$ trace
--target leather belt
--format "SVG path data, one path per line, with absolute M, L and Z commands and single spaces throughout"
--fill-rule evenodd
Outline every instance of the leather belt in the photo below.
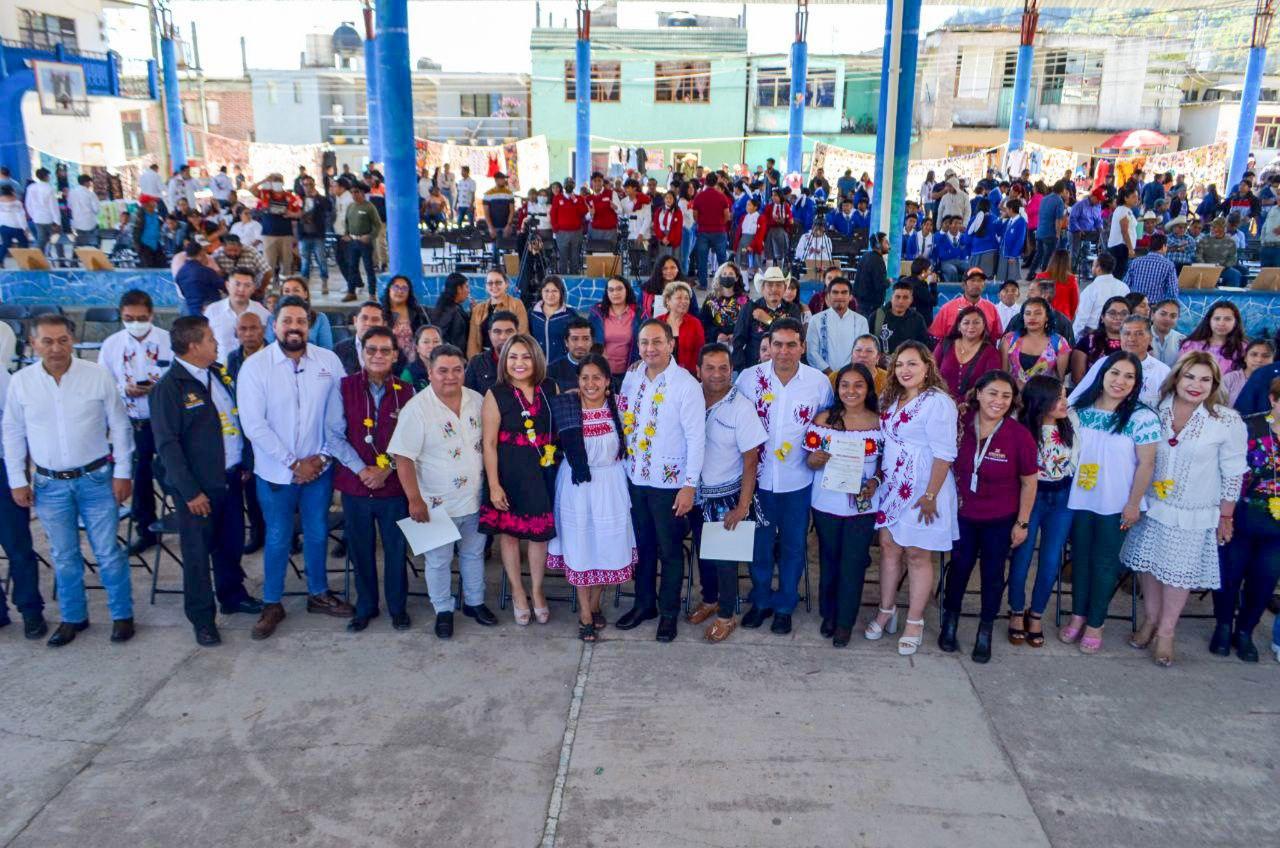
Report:
M 59 471 L 53 471 L 39 466 L 35 466 L 36 473 L 55 480 L 73 480 L 95 471 L 109 464 L 111 460 L 109 456 L 104 456 L 84 466 L 78 468 Z

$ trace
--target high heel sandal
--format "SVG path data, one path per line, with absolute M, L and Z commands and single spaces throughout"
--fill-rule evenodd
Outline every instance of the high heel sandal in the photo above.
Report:
M 871 621 L 864 630 L 864 638 L 868 640 L 880 640 L 886 632 L 891 635 L 896 633 L 898 628 L 898 617 L 896 605 L 889 609 L 878 609 L 878 614 L 888 614 L 891 616 L 889 621 L 886 626 L 882 626 L 878 620 L 878 616 Z
M 914 620 L 907 618 L 905 622 L 907 626 L 921 626 L 921 633 L 913 636 L 909 635 L 904 635 L 898 639 L 898 654 L 904 656 L 909 656 L 916 653 L 923 640 L 923 630 L 925 623 L 924 619 Z
M 531 618 L 531 612 L 528 608 L 522 609 L 513 604 L 513 608 L 514 620 L 518 626 L 529 626 Z
M 1156 635 L 1154 638 L 1154 646 L 1152 650 L 1154 662 L 1161 667 L 1168 668 L 1174 663 L 1174 636 L 1168 636 L 1168 637 Z
M 579 622 L 579 639 L 584 642 L 591 642 L 593 643 L 597 641 L 597 633 L 593 623 L 585 623 Z
M 1038 648 L 1043 647 L 1045 640 L 1043 631 L 1036 632 L 1030 631 L 1028 622 L 1026 636 L 1026 643 L 1029 647 Z M 1042 616 L 1028 611 L 1027 616 L 1028 620 L 1038 622 L 1042 621 Z
M 1129 638 L 1128 643 L 1132 648 L 1141 650 L 1149 647 L 1156 633 L 1156 625 L 1152 622 L 1146 622 Z
M 1101 630 L 1096 636 L 1082 635 L 1079 641 L 1079 649 L 1081 653 L 1091 655 L 1099 653 L 1103 644 L 1103 636 Z
M 1059 640 L 1065 644 L 1070 644 L 1075 643 L 1080 638 L 1085 626 L 1085 619 L 1081 616 L 1078 624 L 1074 623 L 1074 615 L 1071 623 L 1059 630 L 1058 635 Z
M 550 614 L 550 609 L 546 607 L 533 607 L 533 614 L 539 624 L 544 625 L 549 622 Z
M 1008 641 L 1012 644 L 1016 645 L 1024 643 L 1027 637 L 1027 632 L 1025 628 L 1025 612 L 1014 613 L 1011 609 L 1008 615 Z M 1015 618 L 1022 619 L 1022 626 L 1015 628 L 1014 623 Z
M 598 630 L 604 629 L 609 623 L 601 610 L 592 611 L 593 626 Z

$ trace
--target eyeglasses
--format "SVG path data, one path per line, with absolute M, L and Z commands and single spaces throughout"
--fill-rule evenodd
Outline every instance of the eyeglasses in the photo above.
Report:
M 390 347 L 381 347 L 365 346 L 365 352 L 366 356 L 391 356 L 394 352 L 394 348 Z
M 398 285 L 400 284 L 390 286 L 390 290 L 400 292 L 409 292 L 409 287 L 405 285 Z

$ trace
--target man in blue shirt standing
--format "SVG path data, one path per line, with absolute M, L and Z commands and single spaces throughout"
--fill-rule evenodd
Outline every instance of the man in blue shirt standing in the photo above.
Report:
M 1041 202 L 1036 230 L 1036 253 L 1032 270 L 1036 272 L 1044 271 L 1066 229 L 1068 214 L 1066 202 L 1068 187 L 1064 180 L 1060 180 L 1053 185 L 1051 192 Z

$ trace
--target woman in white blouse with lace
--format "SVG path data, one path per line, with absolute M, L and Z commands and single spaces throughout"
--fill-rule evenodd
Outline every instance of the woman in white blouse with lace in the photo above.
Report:
M 1146 621 L 1130 643 L 1141 649 L 1153 644 L 1154 661 L 1163 666 L 1172 665 L 1174 630 L 1191 589 L 1218 588 L 1220 584 L 1218 551 L 1233 535 L 1233 515 L 1246 467 L 1246 429 L 1238 413 L 1220 403 L 1221 372 L 1213 355 L 1200 350 L 1184 354 L 1163 384 L 1158 411 L 1162 438 L 1157 444 L 1155 471 L 1147 494 L 1148 510 L 1127 537 L 1120 557 L 1127 567 L 1140 574 Z

